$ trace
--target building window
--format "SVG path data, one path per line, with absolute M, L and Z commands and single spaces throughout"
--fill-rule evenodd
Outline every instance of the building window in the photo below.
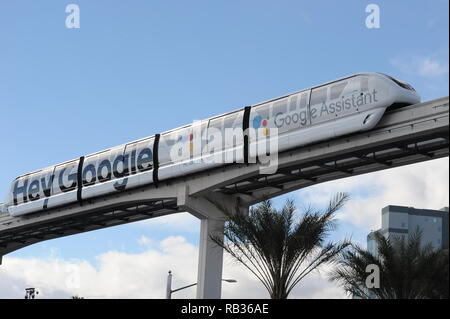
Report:
M 442 230 L 441 226 L 438 227 L 438 232 L 441 232 Z
M 407 228 L 407 226 L 405 222 L 402 222 L 401 225 L 402 228 Z

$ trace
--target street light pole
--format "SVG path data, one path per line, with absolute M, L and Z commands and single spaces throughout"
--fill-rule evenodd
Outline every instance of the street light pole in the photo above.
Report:
M 166 299 L 171 299 L 171 297 L 172 293 L 197 285 L 197 283 L 195 283 L 172 290 L 171 286 L 172 284 L 172 273 L 170 270 L 167 278 L 166 295 Z M 235 283 L 238 281 L 234 279 L 223 279 L 221 280 L 230 283 Z
M 167 280 L 166 295 L 166 299 L 171 299 L 171 295 L 172 291 L 171 289 L 172 281 L 172 274 L 170 270 L 167 278 Z

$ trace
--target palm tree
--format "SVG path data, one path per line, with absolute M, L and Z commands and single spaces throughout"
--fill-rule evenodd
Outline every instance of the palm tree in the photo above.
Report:
M 382 299 L 396 299 L 449 298 L 449 261 L 448 250 L 434 249 L 431 244 L 421 245 L 421 232 L 416 232 L 407 239 L 395 236 L 390 239 L 375 231 L 375 238 L 377 251 L 372 253 L 356 245 L 349 249 L 342 252 L 337 260 L 338 267 L 332 272 L 330 279 L 339 283 L 347 293 L 363 299 L 375 298 Z M 379 270 L 379 288 L 367 288 L 366 281 L 369 274 L 366 270 L 367 265 L 377 265 Z
M 335 195 L 324 212 L 308 208 L 296 223 L 295 216 L 296 208 L 292 200 L 287 200 L 281 211 L 273 207 L 271 201 L 267 200 L 249 210 L 249 214 L 238 213 L 234 214 L 226 213 L 228 219 L 224 231 L 224 238 L 218 237 L 211 237 L 216 243 L 253 273 L 263 284 L 272 299 L 285 299 L 296 285 L 311 272 L 331 260 L 349 245 L 348 241 L 337 243 L 330 242 L 325 244 L 326 237 L 335 227 L 335 214 L 344 204 L 348 198 L 347 194 L 341 194 Z

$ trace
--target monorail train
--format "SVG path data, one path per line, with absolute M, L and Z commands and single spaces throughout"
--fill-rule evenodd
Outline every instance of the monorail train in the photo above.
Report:
M 267 139 L 276 139 L 279 152 L 316 142 L 322 141 L 348 134 L 372 129 L 380 120 L 387 108 L 414 104 L 420 102 L 420 97 L 413 87 L 402 81 L 381 73 L 359 73 L 250 106 L 218 116 L 92 154 L 20 176 L 12 182 L 5 204 L 0 206 L 2 212 L 7 212 L 14 217 L 75 203 L 96 197 L 185 175 L 223 165 L 224 161 L 210 159 L 231 155 L 234 163 L 248 163 L 250 158 L 255 156 L 254 146 L 259 143 L 256 134 L 246 134 L 250 128 L 261 130 Z M 231 141 L 220 141 L 215 132 L 222 133 L 228 129 L 240 131 Z M 278 133 L 271 137 L 272 130 Z M 183 156 L 177 156 L 185 151 Z

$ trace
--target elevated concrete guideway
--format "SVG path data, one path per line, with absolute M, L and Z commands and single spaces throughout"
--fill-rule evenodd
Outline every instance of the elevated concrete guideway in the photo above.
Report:
M 201 219 L 200 247 L 197 298 L 220 298 L 222 267 L 222 251 L 209 240 L 209 234 L 217 232 L 221 235 L 224 222 L 222 209 L 246 211 L 249 206 L 266 199 L 319 183 L 448 156 L 449 152 L 449 98 L 447 97 L 386 112 L 382 120 L 373 130 L 303 147 L 278 154 L 278 173 L 271 175 L 261 175 L 258 164 L 235 164 L 167 181 L 163 181 L 156 187 L 152 185 L 86 201 L 82 206 L 78 204 L 12 219 L 9 215 L 0 215 L 0 263 L 3 255 L 21 248 L 41 241 L 179 212 L 188 212 Z

